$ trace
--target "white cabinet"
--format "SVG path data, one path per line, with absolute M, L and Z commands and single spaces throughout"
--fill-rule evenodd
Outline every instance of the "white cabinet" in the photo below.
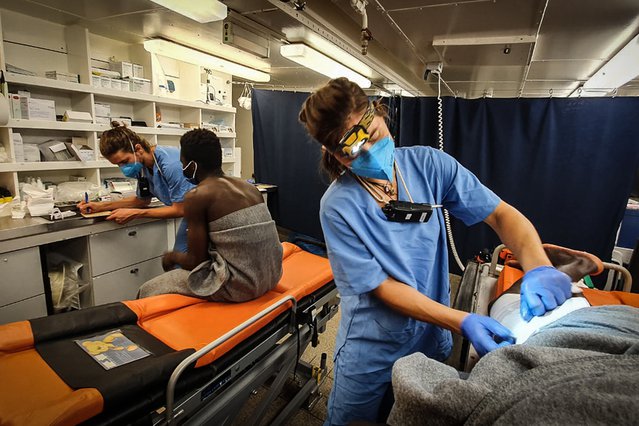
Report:
M 38 317 L 47 315 L 47 311 L 39 250 L 37 246 L 24 249 L 0 254 L 0 324 L 8 322 Z
M 167 233 L 165 221 L 158 221 L 101 233 L 89 235 L 89 247 L 92 278 L 93 303 L 97 305 L 124 300 L 130 300 L 136 298 L 139 287 L 147 281 L 163 272 L 161 262 L 162 254 L 167 251 Z
M 10 162 L 0 163 L 0 184 L 15 195 L 21 182 L 29 176 L 40 176 L 43 181 L 58 183 L 78 175 L 97 184 L 102 184 L 105 178 L 122 176 L 118 168 L 102 158 L 99 153 L 99 136 L 110 127 L 96 118 L 96 104 L 109 104 L 113 121 L 123 116 L 145 125 L 130 127 L 147 139 L 149 143 L 179 147 L 179 138 L 191 127 L 219 125 L 222 130 L 217 134 L 226 153 L 234 153 L 223 158 L 224 172 L 239 176 L 240 153 L 235 148 L 235 108 L 230 106 L 209 104 L 200 101 L 199 81 L 202 67 L 155 55 L 144 50 L 141 44 L 132 44 L 89 33 L 87 29 L 77 25 L 65 26 L 0 9 L 0 26 L 2 33 L 0 40 L 0 68 L 5 74 L 10 94 L 26 89 L 35 98 L 54 100 L 56 115 L 62 115 L 68 109 L 90 113 L 94 121 L 86 123 L 13 119 L 5 126 L 0 126 L 0 144 L 6 149 Z M 20 133 L 24 143 L 39 143 L 51 139 L 70 141 L 76 136 L 76 143 L 86 143 L 95 153 L 90 161 L 30 162 L 16 161 L 14 133 Z M 95 86 L 91 84 L 91 68 L 105 66 L 113 55 L 119 61 L 128 61 L 144 65 L 144 77 L 151 79 L 154 94 L 148 94 Z M 79 83 L 49 79 L 44 77 L 46 71 L 55 71 L 79 75 Z M 166 71 L 171 70 L 171 79 L 177 90 L 172 94 L 161 95 L 159 87 L 167 78 Z M 231 93 L 231 75 L 218 73 L 226 93 Z M 7 72 L 7 64 L 34 72 L 35 76 Z M 167 125 L 185 126 L 180 128 L 167 127 Z M 29 28 L 38 28 L 38 31 L 25 31 Z
M 113 271 L 93 278 L 93 290 L 94 304 L 99 305 L 124 300 L 132 300 L 136 298 L 140 286 L 149 280 L 163 273 L 161 262 L 161 256 L 153 259 L 142 262 Z

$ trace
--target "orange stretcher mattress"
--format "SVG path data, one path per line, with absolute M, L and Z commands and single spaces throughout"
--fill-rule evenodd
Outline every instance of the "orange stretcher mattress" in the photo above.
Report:
M 63 346 L 62 361 L 70 347 L 82 357 L 87 359 L 71 341 L 80 334 L 73 328 L 74 337 L 66 337 L 56 324 L 73 323 L 73 327 L 86 328 L 84 335 L 98 334 L 102 331 L 125 327 L 127 321 L 132 322 L 131 327 L 137 327 L 157 341 L 155 347 L 164 346 L 164 361 L 143 359 L 114 369 L 132 377 L 146 369 L 134 364 L 154 364 L 147 371 L 161 371 L 162 381 L 182 359 L 231 330 L 275 302 L 289 295 L 300 301 L 333 280 L 328 259 L 304 251 L 291 243 L 283 243 L 283 276 L 276 287 L 258 299 L 240 304 L 216 303 L 179 295 L 163 295 L 91 308 L 30 321 L 19 322 L 0 326 L 0 421 L 0 425 L 57 425 L 76 424 L 99 414 L 109 407 L 109 399 L 101 391 L 89 385 L 75 386 L 67 384 L 78 380 L 63 380 L 56 364 L 60 362 L 60 356 L 43 356 L 49 346 L 58 345 L 54 341 L 67 339 L 71 342 Z M 289 302 L 228 340 L 197 362 L 196 368 L 213 362 L 291 307 Z M 141 392 L 140 384 L 134 383 L 131 388 Z M 107 374 L 98 367 L 98 375 Z M 64 368 L 83 368 L 79 365 Z M 82 376 L 80 383 L 87 382 Z M 89 358 L 89 364 L 95 362 Z

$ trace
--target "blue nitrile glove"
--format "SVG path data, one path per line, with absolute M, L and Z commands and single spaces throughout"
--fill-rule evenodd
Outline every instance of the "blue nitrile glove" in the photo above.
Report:
M 515 343 L 516 340 L 511 331 L 492 318 L 486 316 L 475 314 L 470 314 L 462 320 L 461 329 L 463 336 L 471 342 L 477 352 L 481 357 L 492 350 Z
M 565 300 L 571 297 L 571 288 L 572 284 L 569 276 L 551 266 L 541 266 L 527 272 L 524 276 L 521 289 L 520 314 L 525 321 L 529 321 L 534 316 L 541 316 L 557 307 L 565 302 Z

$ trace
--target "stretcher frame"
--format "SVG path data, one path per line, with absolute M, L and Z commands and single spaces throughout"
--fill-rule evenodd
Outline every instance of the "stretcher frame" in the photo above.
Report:
M 325 332 L 326 324 L 338 311 L 339 299 L 327 259 L 315 260 L 297 246 L 284 246 L 283 276 L 275 289 L 263 297 L 246 303 L 259 306 L 257 311 L 249 306 L 249 312 L 237 305 L 229 307 L 230 320 L 216 320 L 215 313 L 223 313 L 222 304 L 206 305 L 205 301 L 178 295 L 159 295 L 155 301 L 126 301 L 74 313 L 53 323 L 47 317 L 9 324 L 1 330 L 3 368 L 12 376 L 7 384 L 16 383 L 26 399 L 4 391 L 2 402 L 8 411 L 0 415 L 0 423 L 16 421 L 21 423 L 110 425 L 131 424 L 229 424 L 235 419 L 254 390 L 273 379 L 258 407 L 253 410 L 247 424 L 263 424 L 270 405 L 280 393 L 292 372 L 297 386 L 293 399 L 272 419 L 272 409 L 268 412 L 270 424 L 284 424 L 305 401 L 316 402 L 321 395 L 319 389 L 326 377 L 326 354 L 322 354 L 318 366 L 299 361 L 309 343 L 317 347 L 319 334 Z M 133 370 L 106 383 L 101 369 L 86 358 L 73 339 L 109 328 L 130 326 L 132 344 L 150 345 L 158 356 L 159 363 L 147 365 L 143 371 L 151 373 L 148 380 L 139 380 L 142 376 Z M 12 372 L 34 362 L 29 381 Z M 66 361 L 69 349 L 87 371 L 80 370 Z M 192 321 L 198 321 L 198 315 L 206 315 L 199 328 L 194 325 L 192 334 L 186 337 L 181 330 L 188 330 Z M 128 373 L 138 378 L 130 385 L 139 391 L 126 393 Z M 174 354 L 175 363 L 162 356 Z M 173 346 L 165 343 L 173 338 Z
M 453 308 L 467 312 L 471 312 L 483 315 L 489 315 L 489 307 L 491 302 L 495 297 L 497 282 L 504 265 L 498 265 L 499 254 L 507 247 L 502 243 L 493 251 L 490 263 L 478 263 L 474 261 L 469 261 L 466 266 L 455 299 L 452 304 Z M 460 371 L 469 372 L 479 360 L 479 356 L 468 340 L 458 335 L 453 335 L 454 349 L 449 362 Z M 602 262 L 605 270 L 609 271 L 608 273 L 613 275 L 613 281 L 625 292 L 630 292 L 632 285 L 632 277 L 630 273 L 625 267 L 610 262 Z
M 339 300 L 333 280 L 299 302 L 290 296 L 283 298 L 189 356 L 175 368 L 167 385 L 165 407 L 152 414 L 152 425 L 192 425 L 207 424 L 224 425 L 232 422 L 255 389 L 274 377 L 267 393 L 251 415 L 251 425 L 261 424 L 270 405 L 280 393 L 292 371 L 299 376 L 299 391 L 269 424 L 276 425 L 285 424 L 306 400 L 311 400 L 311 405 L 320 398 L 319 388 L 327 377 L 324 354 L 320 366 L 312 366 L 304 362 L 300 362 L 299 358 L 309 344 L 316 346 L 318 342 L 318 335 L 324 331 L 327 322 L 337 313 Z M 176 399 L 175 388 L 182 374 L 189 366 L 227 340 L 287 302 L 293 307 L 270 324 L 278 324 L 264 335 L 258 344 L 247 353 L 228 362 L 229 354 L 214 362 L 212 366 L 223 365 L 210 380 L 196 389 Z

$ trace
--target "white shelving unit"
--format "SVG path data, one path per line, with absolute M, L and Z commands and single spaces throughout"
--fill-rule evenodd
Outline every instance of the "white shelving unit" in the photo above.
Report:
M 24 89 L 34 98 L 55 100 L 56 115 L 62 115 L 66 109 L 89 112 L 94 119 L 93 123 L 85 123 L 13 119 L 5 126 L 0 126 L 0 142 L 8 154 L 10 162 L 0 163 L 0 184 L 16 194 L 21 181 L 27 176 L 40 176 L 43 181 L 58 182 L 68 180 L 70 175 L 80 175 L 99 185 L 105 177 L 119 176 L 119 170 L 99 155 L 99 136 L 111 126 L 95 123 L 95 103 L 110 104 L 113 121 L 121 116 L 145 122 L 147 126 L 132 126 L 131 129 L 143 136 L 149 143 L 179 147 L 179 138 L 191 128 L 159 127 L 158 118 L 163 122 L 178 122 L 195 128 L 207 123 L 221 124 L 235 130 L 235 108 L 230 107 L 231 75 L 215 73 L 218 81 L 225 82 L 224 93 L 228 93 L 228 106 L 208 104 L 198 100 L 202 97 L 199 84 L 202 69 L 198 66 L 154 55 L 144 50 L 140 43 L 132 44 L 90 33 L 86 28 L 77 25 L 67 26 L 0 9 L 0 68 L 4 73 L 11 94 Z M 94 158 L 90 161 L 32 162 L 15 162 L 14 133 L 20 133 L 25 143 L 37 143 L 52 139 L 70 142 L 72 137 L 79 137 L 94 150 Z M 91 86 L 91 66 L 106 63 L 113 55 L 117 61 L 130 61 L 144 66 L 145 77 L 151 80 L 154 94 L 146 94 Z M 240 177 L 240 150 L 235 147 L 236 132 L 217 133 L 226 154 L 222 168 L 228 174 Z M 45 71 L 54 71 L 79 74 L 80 82 L 75 83 L 44 78 Z M 159 85 L 168 78 L 174 81 L 177 91 L 169 97 L 161 95 Z M 34 72 L 36 76 L 5 72 L 8 64 Z M 38 31 L 24 31 L 25 28 L 38 28 Z

